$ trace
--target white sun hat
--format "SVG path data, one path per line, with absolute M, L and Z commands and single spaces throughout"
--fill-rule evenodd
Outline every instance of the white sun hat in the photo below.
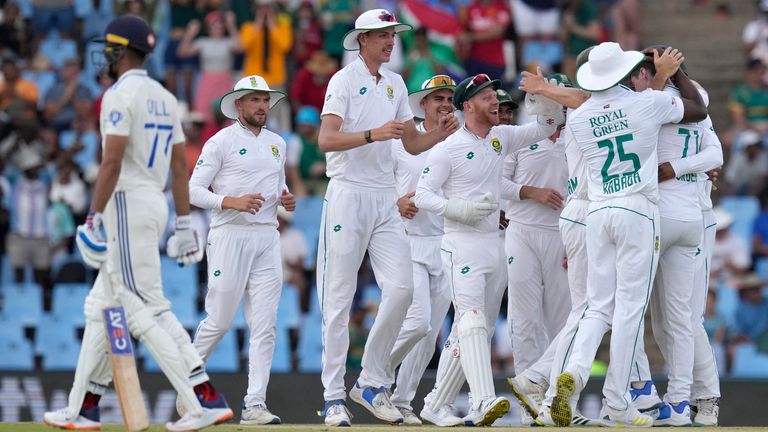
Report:
M 424 81 L 420 89 L 410 93 L 408 97 L 409 99 L 409 104 L 415 117 L 423 119 L 425 118 L 425 113 L 421 105 L 421 100 L 434 91 L 445 88 L 449 89 L 453 91 L 456 86 L 456 82 L 449 75 L 436 75 L 427 80 Z
M 363 33 L 373 30 L 385 29 L 394 27 L 396 33 L 412 29 L 411 25 L 405 24 L 398 22 L 394 15 L 385 9 L 372 9 L 361 14 L 355 21 L 355 28 L 346 33 L 343 39 L 343 48 L 348 51 L 355 51 L 360 49 L 359 43 L 357 39 L 357 35 Z
M 718 206 L 713 209 L 716 222 L 717 223 L 716 228 L 717 231 L 728 228 L 734 223 L 734 219 L 730 212 L 719 206 Z
M 236 83 L 233 90 L 222 97 L 220 104 L 221 112 L 228 118 L 235 120 L 239 118 L 239 113 L 235 104 L 235 101 L 245 95 L 257 91 L 270 93 L 272 96 L 270 100 L 270 109 L 276 105 L 281 100 L 287 96 L 284 92 L 270 89 L 265 80 L 260 76 L 256 75 L 252 75 L 243 78 Z
M 617 43 L 613 42 L 604 42 L 593 49 L 589 54 L 588 61 L 579 68 L 576 75 L 576 80 L 579 86 L 586 91 L 595 92 L 603 91 L 616 85 L 628 75 L 644 58 L 644 54 L 638 51 L 623 51 Z

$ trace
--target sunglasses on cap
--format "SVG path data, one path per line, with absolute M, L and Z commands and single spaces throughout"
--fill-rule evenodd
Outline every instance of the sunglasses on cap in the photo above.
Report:
M 396 22 L 396 20 L 395 16 L 386 12 L 382 12 L 378 17 L 380 21 L 385 22 Z
M 484 74 L 479 74 L 475 76 L 467 87 L 467 89 L 468 89 L 479 86 L 487 82 L 491 81 L 491 79 L 488 75 L 483 73 Z
M 430 79 L 423 87 L 425 89 L 441 86 L 445 86 L 447 85 L 452 86 L 456 86 L 455 82 L 450 76 L 444 75 L 437 75 Z

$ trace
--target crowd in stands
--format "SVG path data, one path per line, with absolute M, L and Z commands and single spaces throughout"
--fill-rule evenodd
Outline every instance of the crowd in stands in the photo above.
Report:
M 500 78 L 511 92 L 521 70 L 574 73 L 576 55 L 586 47 L 608 40 L 618 41 L 624 49 L 639 49 L 641 21 L 640 0 L 219 0 L 0 0 L 0 58 L 2 77 L 0 84 L 0 297 L 0 351 L 28 349 L 29 358 L 0 368 L 73 368 L 77 357 L 77 329 L 82 327 L 82 300 L 95 275 L 83 265 L 73 241 L 76 226 L 84 221 L 98 168 L 101 144 L 98 124 L 101 95 L 112 83 L 96 62 L 100 45 L 94 42 L 112 17 L 126 13 L 139 15 L 152 25 L 158 42 L 146 65 L 151 76 L 159 80 L 182 101 L 187 163 L 191 172 L 205 142 L 229 121 L 218 111 L 218 97 L 229 91 L 239 77 L 255 73 L 264 77 L 271 88 L 285 91 L 290 97 L 271 111 L 268 126 L 285 137 L 288 144 L 287 182 L 299 201 L 296 213 L 279 213 L 285 284 L 279 312 L 275 371 L 318 371 L 320 366 L 320 318 L 315 291 L 315 261 L 322 200 L 326 185 L 325 157 L 317 145 L 321 111 L 329 78 L 357 54 L 343 50 L 341 40 L 361 11 L 376 7 L 390 9 L 415 28 L 399 38 L 388 67 L 402 74 L 410 91 L 435 74 L 446 73 L 458 79 L 481 71 Z M 765 145 L 768 128 L 768 89 L 765 63 L 768 58 L 768 1 L 761 1 L 762 15 L 745 29 L 744 41 L 749 60 L 744 82 L 734 89 L 730 102 L 733 128 L 722 131 L 728 162 L 720 181 L 720 201 L 731 220 L 719 226 L 706 325 L 720 352 L 722 373 L 737 368 L 740 346 L 754 347 L 754 355 L 768 355 L 768 301 L 763 293 L 768 274 L 768 156 Z M 200 318 L 207 277 L 205 261 L 193 268 L 180 268 L 168 262 L 162 266 L 166 290 L 181 321 L 192 330 Z M 350 368 L 358 365 L 380 294 L 367 261 L 360 270 L 356 297 L 351 316 Z M 229 350 L 235 353 L 216 365 L 222 370 L 241 370 L 246 329 L 241 316 L 212 362 Z M 502 315 L 494 347 L 494 367 L 500 372 L 512 367 L 508 325 Z M 46 325 L 65 322 L 72 333 L 52 347 L 45 344 Z M 197 210 L 193 216 L 200 232 L 206 235 L 207 214 Z M 153 370 L 148 355 L 143 366 Z

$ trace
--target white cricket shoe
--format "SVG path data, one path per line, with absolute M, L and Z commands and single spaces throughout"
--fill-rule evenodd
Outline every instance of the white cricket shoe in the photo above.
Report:
M 542 404 L 538 413 L 534 421 L 536 425 L 540 426 L 553 427 L 557 426 L 551 416 L 550 407 L 546 405 Z
M 564 427 L 570 426 L 573 418 L 574 408 L 571 404 L 571 400 L 574 396 L 578 395 L 583 387 L 581 379 L 578 375 L 568 372 L 564 372 L 558 376 L 556 384 L 556 396 L 553 398 L 550 410 L 551 417 L 557 426 Z
M 586 417 L 577 410 L 576 410 L 573 417 L 572 421 L 571 426 L 582 427 L 601 427 L 608 426 L 600 419 L 594 419 Z
M 478 409 L 470 409 L 469 413 L 463 418 L 465 426 L 490 426 L 499 418 L 504 416 L 508 412 L 510 405 L 509 401 L 505 398 L 501 397 L 497 397 L 493 398 L 488 398 L 482 401 Z
M 344 400 L 338 399 L 337 400 L 327 401 L 324 410 L 321 414 L 325 416 L 324 422 L 326 426 L 345 427 L 351 426 L 351 419 L 352 415 L 347 408 Z
M 691 408 L 692 421 L 695 426 L 718 426 L 719 406 L 719 397 L 712 397 L 714 398 L 700 399 L 695 400 L 694 404 Z
M 422 425 L 422 421 L 415 414 L 411 409 L 403 407 L 396 406 L 396 407 L 402 415 L 403 419 L 403 425 L 409 426 L 413 426 Z
M 658 411 L 658 416 L 654 421 L 654 426 L 692 426 L 690 405 L 688 401 L 684 401 L 677 404 L 665 403 Z
M 422 419 L 440 427 L 451 427 L 465 424 L 463 418 L 461 418 L 454 415 L 451 411 L 448 405 L 444 405 L 436 411 L 432 411 L 429 406 L 429 403 L 425 401 L 424 407 L 420 413 Z
M 201 413 L 198 416 L 188 411 L 185 415 L 175 422 L 168 422 L 165 426 L 167 432 L 179 432 L 194 431 L 208 427 L 227 420 L 233 416 L 231 410 L 227 409 L 228 413 L 224 413 L 221 409 L 215 409 L 203 408 Z
M 607 405 L 606 399 L 603 399 L 603 406 L 601 410 L 600 415 L 602 421 L 606 427 L 618 427 L 641 428 L 649 428 L 653 426 L 654 420 L 652 416 L 640 412 L 631 404 L 627 410 L 616 410 Z
M 101 425 L 98 412 L 93 415 L 87 415 L 93 413 L 85 413 L 88 417 L 85 416 L 82 410 L 78 415 L 70 416 L 67 407 L 59 410 L 50 412 L 44 412 L 43 421 L 47 425 L 61 429 L 72 430 L 83 430 L 92 431 L 101 430 Z M 88 411 L 94 411 L 92 409 Z
M 281 424 L 281 419 L 269 411 L 265 405 L 261 404 L 257 404 L 252 406 L 243 408 L 240 424 L 249 425 Z
M 532 381 L 521 375 L 511 378 L 507 378 L 507 382 L 513 393 L 529 416 L 534 420 L 537 416 L 546 392 L 547 386 Z M 532 422 L 526 422 L 522 424 L 529 424 Z
M 376 417 L 390 423 L 403 423 L 403 416 L 398 409 L 394 407 L 390 400 L 386 390 L 383 386 L 379 388 L 369 387 L 361 387 L 356 382 L 349 394 L 351 399 L 364 407 Z
M 633 382 L 630 387 L 630 394 L 632 398 L 632 403 L 635 407 L 635 408 L 641 412 L 651 411 L 659 408 L 664 404 L 658 394 L 657 390 L 653 381 L 641 381 L 639 382 Z M 643 386 L 638 388 L 636 386 L 641 385 Z

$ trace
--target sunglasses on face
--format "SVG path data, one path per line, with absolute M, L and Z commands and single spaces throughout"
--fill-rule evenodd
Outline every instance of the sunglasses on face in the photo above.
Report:
M 396 22 L 396 18 L 393 15 L 386 12 L 382 12 L 379 16 L 379 20 L 383 22 Z
M 455 86 L 456 84 L 454 80 L 450 77 L 446 75 L 437 75 L 429 80 L 424 88 L 429 88 L 448 85 Z
M 473 88 L 481 85 L 492 80 L 490 78 L 487 74 L 479 74 L 475 76 L 467 87 L 469 90 L 469 88 Z

